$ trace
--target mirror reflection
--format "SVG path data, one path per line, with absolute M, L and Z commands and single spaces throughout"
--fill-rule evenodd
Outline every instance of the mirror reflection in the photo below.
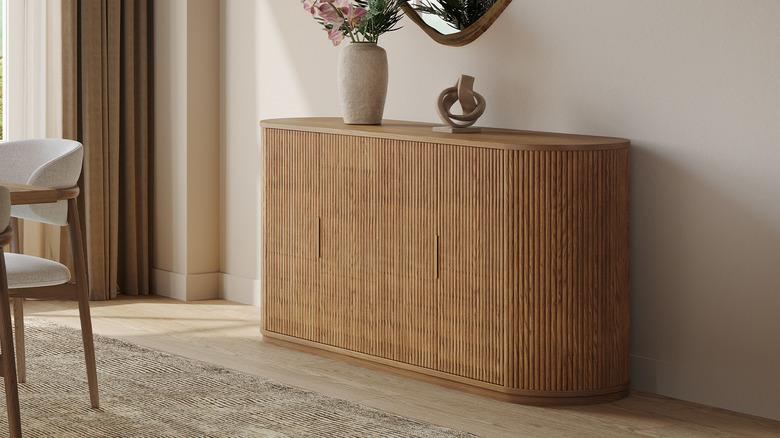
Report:
M 478 20 L 489 11 L 498 0 L 411 0 L 409 3 L 427 25 L 444 35 L 449 35 L 457 33 L 467 28 Z

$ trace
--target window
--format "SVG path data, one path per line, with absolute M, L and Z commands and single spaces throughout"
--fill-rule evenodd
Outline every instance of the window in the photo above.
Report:
M 6 27 L 5 19 L 6 15 L 6 0 L 0 0 L 0 140 L 4 140 L 5 112 L 6 105 L 5 104 L 5 76 L 6 78 L 5 69 L 5 55 L 6 51 L 5 47 L 6 39 L 5 31 Z
M 2 56 L 3 60 L 2 79 L 2 139 L 13 140 L 61 136 L 61 25 L 61 1 L 23 0 L 0 0 L 2 4 Z

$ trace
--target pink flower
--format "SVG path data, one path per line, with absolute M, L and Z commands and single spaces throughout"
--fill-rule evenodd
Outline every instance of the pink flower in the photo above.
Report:
M 351 4 L 350 0 L 319 0 L 323 3 L 329 3 L 333 5 L 335 7 L 341 9 L 347 8 L 351 6 Z
M 359 24 L 360 20 L 369 12 L 365 8 L 357 7 L 349 5 L 351 6 L 346 10 L 344 15 L 347 19 L 353 26 Z
M 320 17 L 324 20 L 326 24 L 330 24 L 335 27 L 339 27 L 343 24 L 344 20 L 337 10 L 335 5 L 331 3 L 326 0 L 323 0 L 318 7 L 318 12 Z
M 319 0 L 317 8 L 319 15 L 326 23 L 339 27 L 343 24 L 345 20 L 353 27 L 358 25 L 360 21 L 368 12 L 365 8 L 358 7 L 353 5 L 350 0 Z
M 327 30 L 329 39 L 330 39 L 334 46 L 337 46 L 343 41 L 344 37 L 343 32 L 339 29 L 335 28 L 331 28 L 333 29 Z
M 316 11 L 316 4 L 319 0 L 304 0 L 303 2 L 303 6 L 306 11 L 313 15 Z
M 354 39 L 353 35 L 349 32 L 354 32 L 360 25 L 363 18 L 370 12 L 365 8 L 357 6 L 352 2 L 355 0 L 302 0 L 303 8 L 308 12 L 325 27 L 329 38 L 334 45 L 339 45 L 345 37 L 345 33 Z

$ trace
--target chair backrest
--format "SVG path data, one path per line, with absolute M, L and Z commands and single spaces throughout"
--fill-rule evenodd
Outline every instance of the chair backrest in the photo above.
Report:
M 38 139 L 34 140 L 13 141 L 0 143 L 0 180 L 17 183 L 56 188 L 66 188 L 75 186 L 81 174 L 83 155 L 83 146 L 79 142 L 61 139 Z M 67 201 L 61 201 L 53 204 L 13 206 L 10 213 L 14 217 L 62 226 L 67 224 Z
M 10 195 L 9 190 L 5 187 L 0 186 L 0 233 L 2 233 L 7 229 L 10 222 L 10 212 L 11 208 L 10 201 Z

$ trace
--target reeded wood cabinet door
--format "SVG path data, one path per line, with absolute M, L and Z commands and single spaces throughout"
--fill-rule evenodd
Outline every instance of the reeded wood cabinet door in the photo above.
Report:
M 376 210 L 377 216 L 377 279 L 375 319 L 376 339 L 380 340 L 375 355 L 427 368 L 436 368 L 438 360 L 438 345 L 439 328 L 437 323 L 438 307 L 438 296 L 436 288 L 436 248 L 438 196 L 437 163 L 438 144 L 388 140 L 375 142 L 377 157 L 377 173 L 381 182 L 378 186 Z M 425 314 L 424 319 L 414 315 Z
M 440 336 L 438 369 L 453 374 L 495 384 L 503 384 L 504 316 L 506 309 L 506 274 L 508 270 L 506 240 L 507 232 L 507 155 L 505 151 L 442 145 L 439 150 L 439 185 L 440 280 L 438 285 L 439 305 L 438 329 Z
M 319 339 L 317 328 L 319 324 L 318 299 L 318 243 L 317 211 L 319 200 L 319 179 L 320 135 L 316 133 L 274 130 L 266 130 L 264 139 L 266 156 L 266 215 L 265 222 L 266 270 L 266 291 L 264 307 L 265 326 L 268 330 L 314 341 Z
M 376 206 L 377 176 L 376 150 L 363 139 L 338 135 L 322 134 L 320 146 L 321 162 L 319 177 L 321 191 L 318 206 L 321 228 L 321 250 L 319 288 L 320 334 L 321 342 L 331 345 L 358 351 L 370 351 L 370 331 L 374 326 L 371 316 L 375 307 L 376 273 Z
M 435 268 L 436 218 L 436 149 L 434 145 L 392 141 L 369 141 L 365 139 L 338 135 L 323 135 L 321 145 L 320 190 L 321 242 L 319 311 L 323 327 L 319 336 L 323 343 L 364 353 L 422 366 L 435 366 L 436 351 L 428 346 L 436 340 L 436 319 L 420 320 L 402 317 L 423 308 L 436 312 Z

